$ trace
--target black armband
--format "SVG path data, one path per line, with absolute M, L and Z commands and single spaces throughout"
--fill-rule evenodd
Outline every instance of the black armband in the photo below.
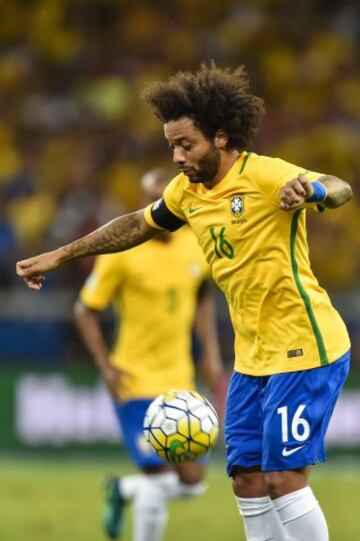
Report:
M 185 224 L 185 222 L 172 213 L 167 207 L 163 198 L 161 198 L 152 205 L 151 210 L 151 216 L 154 222 L 160 227 L 172 232 L 177 230 Z

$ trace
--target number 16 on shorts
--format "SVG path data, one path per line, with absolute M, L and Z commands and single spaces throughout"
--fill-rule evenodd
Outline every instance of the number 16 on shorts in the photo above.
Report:
M 278 407 L 277 412 L 281 419 L 281 437 L 283 446 L 282 449 L 282 456 L 287 457 L 297 452 L 305 446 L 306 441 L 310 435 L 310 426 L 307 420 L 302 415 L 306 408 L 306 404 L 300 404 L 291 419 L 289 415 L 288 406 Z M 293 445 L 294 440 L 298 445 Z M 288 445 L 290 440 L 291 446 Z

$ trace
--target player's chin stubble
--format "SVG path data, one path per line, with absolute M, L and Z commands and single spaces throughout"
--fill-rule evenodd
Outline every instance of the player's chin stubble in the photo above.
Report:
M 194 183 L 199 182 L 208 182 L 212 180 L 216 175 L 218 171 L 220 163 L 220 151 L 214 146 L 212 146 L 206 155 L 199 161 L 198 166 L 196 170 L 193 175 L 189 176 L 189 180 Z

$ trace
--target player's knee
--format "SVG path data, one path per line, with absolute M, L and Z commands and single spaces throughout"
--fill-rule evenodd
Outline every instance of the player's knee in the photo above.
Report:
M 267 487 L 269 494 L 273 499 L 278 497 L 282 494 L 286 484 L 286 476 L 283 474 L 286 472 L 269 472 L 264 474 L 264 476 Z
M 250 497 L 261 497 L 267 495 L 267 488 L 264 479 L 263 474 L 259 471 L 253 471 L 241 469 L 242 470 L 235 470 L 233 474 L 233 490 L 236 496 L 245 498 Z
M 268 492 L 272 499 L 275 499 L 295 490 L 302 488 L 302 484 L 298 486 L 298 485 L 293 478 L 292 472 L 288 471 L 276 471 L 272 472 L 269 472 L 264 475 L 265 480 L 268 490 Z
M 297 470 L 265 472 L 264 477 L 268 490 L 268 492 L 272 499 L 275 499 L 289 493 L 302 489 L 308 484 L 309 468 L 305 467 Z

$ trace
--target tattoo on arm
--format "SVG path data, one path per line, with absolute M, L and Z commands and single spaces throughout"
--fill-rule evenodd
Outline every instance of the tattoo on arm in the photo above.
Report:
M 158 231 L 150 227 L 144 219 L 142 210 L 116 218 L 103 226 L 89 234 L 63 247 L 64 261 L 80 257 L 123 251 L 138 245 L 152 238 Z

